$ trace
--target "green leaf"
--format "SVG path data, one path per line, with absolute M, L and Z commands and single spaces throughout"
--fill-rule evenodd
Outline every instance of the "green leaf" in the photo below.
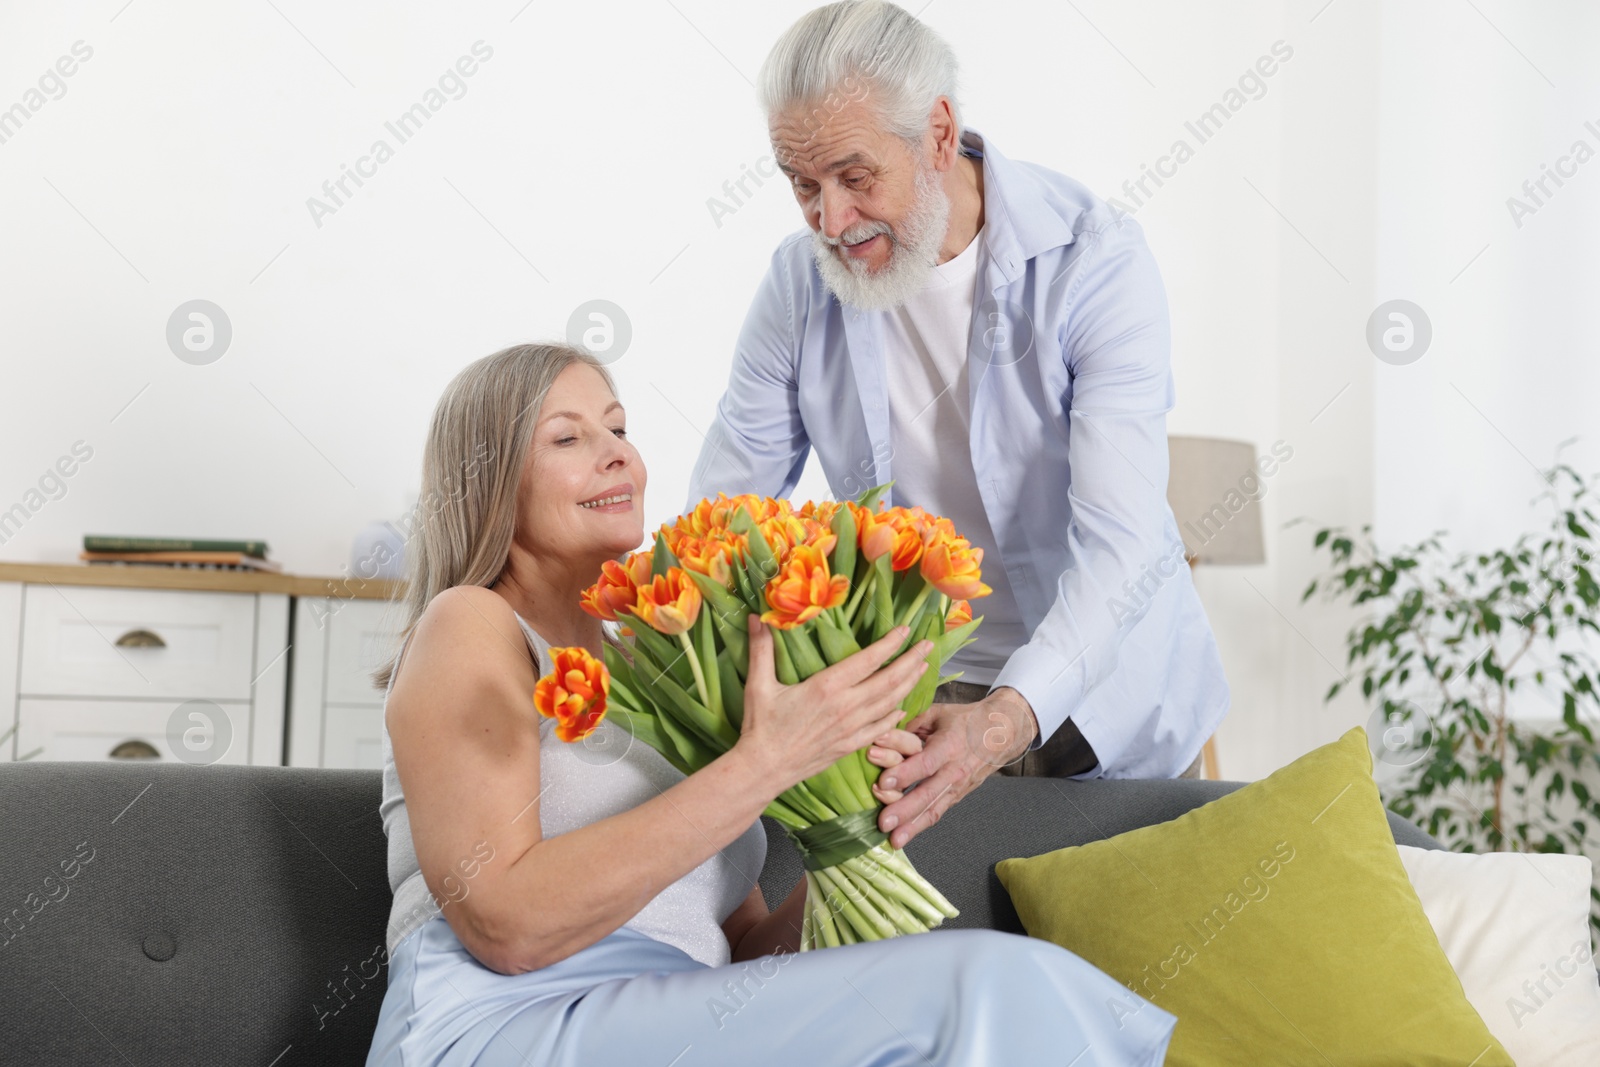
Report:
M 970 642 L 971 637 L 985 616 L 977 616 L 957 628 L 937 633 L 933 638 L 935 647 L 932 653 L 933 662 L 942 666 L 957 650 Z
M 850 631 L 839 626 L 829 612 L 824 612 L 815 619 L 816 638 L 827 664 L 837 664 L 861 649 Z
M 802 681 L 821 671 L 828 665 L 811 636 L 811 623 L 789 629 L 778 631 L 787 643 L 791 658 L 798 677 Z
M 693 672 L 687 661 L 686 654 L 680 645 L 660 633 L 636 617 L 630 617 L 629 624 L 633 632 L 631 640 L 634 644 L 636 667 L 642 672 L 647 666 L 653 674 L 664 672 L 684 686 L 692 686 L 694 682 Z
M 799 678 L 782 631 L 766 623 L 772 638 L 773 663 L 775 675 L 778 681 L 786 686 L 798 684 Z
M 879 510 L 879 498 L 894 484 L 894 480 L 866 489 L 857 499 L 857 504 L 867 510 L 875 512 Z
M 679 561 L 667 544 L 663 533 L 658 531 L 655 538 L 654 549 L 652 556 L 652 576 L 657 577 L 665 576 L 669 568 L 680 567 Z
M 728 521 L 728 529 L 746 536 L 751 571 L 748 576 L 753 589 L 763 590 L 766 583 L 778 573 L 778 563 L 769 543 L 747 510 L 743 506 L 734 509 Z
M 716 720 L 727 721 L 722 702 L 719 663 L 711 612 L 702 610 L 696 624 L 693 644 L 705 680 L 709 711 Z
M 853 585 L 856 565 L 858 531 L 854 513 L 849 507 L 841 504 L 829 526 L 837 539 L 830 562 L 831 572 L 851 579 Z
M 649 745 L 681 773 L 688 775 L 705 765 L 692 758 L 686 758 L 679 749 L 675 740 L 664 731 L 658 718 L 650 713 L 631 712 L 625 709 L 611 709 L 606 716 L 614 719 L 635 739 Z M 701 749 L 690 749 L 697 756 L 703 753 Z
M 744 711 L 744 689 L 741 679 L 729 657 L 724 655 L 718 659 L 719 682 L 724 706 L 724 712 L 731 726 L 742 733 L 742 726 Z
M 675 713 L 672 717 L 695 734 L 710 748 L 718 753 L 725 752 L 737 742 L 738 736 L 725 719 L 715 716 L 687 690 L 665 674 L 648 680 L 651 689 L 665 698 L 665 706 L 660 710 L 669 710 Z

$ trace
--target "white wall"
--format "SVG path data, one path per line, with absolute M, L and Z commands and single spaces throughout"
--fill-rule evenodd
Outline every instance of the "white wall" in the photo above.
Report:
M 362 524 L 399 516 L 415 488 L 425 421 L 443 385 L 462 364 L 515 340 L 559 335 L 579 302 L 605 297 L 628 311 L 635 339 L 615 369 L 651 474 L 650 525 L 677 511 L 748 300 L 778 239 L 802 224 L 785 188 L 770 180 L 719 225 L 706 202 L 769 152 L 750 84 L 768 45 L 809 4 L 655 3 L 600 5 L 158 4 L 0 7 L 0 109 L 82 39 L 94 54 L 0 149 L 0 193 L 7 207 L 0 252 L 0 510 L 18 500 L 79 439 L 95 454 L 0 550 L 0 560 L 73 560 L 83 532 L 263 537 L 293 572 L 338 573 Z M 964 65 L 965 117 L 1010 156 L 1057 167 L 1111 196 L 1158 156 L 1280 39 L 1295 50 L 1248 103 L 1136 212 L 1161 265 L 1171 301 L 1178 400 L 1169 429 L 1291 444 L 1295 456 L 1268 484 L 1269 564 L 1198 573 L 1234 688 L 1235 710 L 1219 736 L 1225 774 L 1254 778 L 1366 717 L 1358 701 L 1323 705 L 1349 619 L 1297 597 L 1310 575 L 1309 526 L 1280 527 L 1299 515 L 1407 536 L 1439 526 L 1497 530 L 1524 489 L 1526 465 L 1460 401 L 1452 381 L 1535 461 L 1583 424 L 1595 391 L 1594 329 L 1581 304 L 1593 290 L 1596 162 L 1521 231 L 1512 231 L 1500 200 L 1580 132 L 1584 106 L 1598 100 L 1582 49 L 1597 19 L 1574 5 L 1383 5 L 1357 0 L 1190 5 L 934 0 L 922 16 L 954 42 Z M 1364 347 L 1364 322 L 1378 300 L 1408 293 L 1432 314 L 1436 349 L 1411 367 L 1381 366 Z M 194 297 L 220 304 L 235 330 L 228 353 L 207 367 L 180 363 L 164 340 L 168 315 Z M 384 130 L 480 39 L 494 52 L 408 144 Z M 305 203 L 384 136 L 395 154 L 319 228 Z M 1552 90 L 1484 20 L 1488 17 L 1551 76 Z M 1449 280 L 1485 242 L 1491 249 L 1452 285 Z M 799 495 L 827 493 L 813 468 Z

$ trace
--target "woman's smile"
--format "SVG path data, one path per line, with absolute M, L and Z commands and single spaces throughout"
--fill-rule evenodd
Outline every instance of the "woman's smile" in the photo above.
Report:
M 579 506 L 587 510 L 609 513 L 621 513 L 633 510 L 633 498 L 634 488 L 631 483 L 611 487 L 595 497 L 579 503 Z

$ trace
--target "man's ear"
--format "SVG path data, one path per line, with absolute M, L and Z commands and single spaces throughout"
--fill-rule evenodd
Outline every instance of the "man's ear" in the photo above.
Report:
M 933 166 L 940 171 L 948 171 L 959 157 L 960 143 L 959 132 L 948 97 L 940 96 L 935 102 L 929 114 L 929 133 L 933 140 Z

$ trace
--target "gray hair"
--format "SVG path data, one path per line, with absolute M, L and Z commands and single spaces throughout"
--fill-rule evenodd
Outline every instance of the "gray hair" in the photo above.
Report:
M 407 588 L 399 607 L 402 617 L 392 656 L 373 673 L 376 686 L 386 688 L 398 664 L 398 652 L 434 597 L 455 585 L 493 586 L 506 566 L 515 530 L 517 495 L 522 470 L 545 397 L 562 371 L 578 362 L 595 368 L 615 396 L 616 385 L 605 365 L 588 351 L 569 344 L 552 342 L 516 344 L 469 364 L 450 382 L 435 409 L 424 449 L 421 492 L 406 550 Z
M 881 117 L 885 131 L 916 147 L 929 128 L 929 114 L 940 96 L 948 97 L 960 135 L 961 127 L 957 97 L 958 65 L 953 51 L 943 38 L 898 5 L 881 0 L 841 0 L 812 10 L 795 22 L 772 47 L 758 74 L 758 100 L 768 118 L 795 107 L 832 110 L 821 115 L 822 122 L 852 99 L 868 99 Z

